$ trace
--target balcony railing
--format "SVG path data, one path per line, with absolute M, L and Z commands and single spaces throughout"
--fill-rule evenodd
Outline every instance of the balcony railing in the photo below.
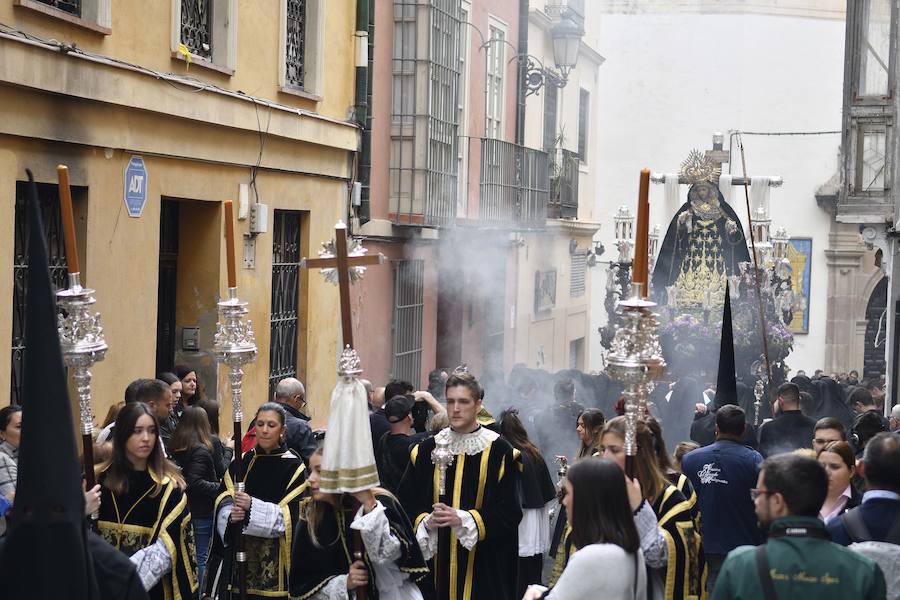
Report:
M 578 211 L 579 155 L 573 151 L 562 149 L 557 154 L 556 163 L 550 165 L 550 178 L 551 196 L 548 211 L 548 218 L 577 219 Z
M 499 140 L 482 138 L 480 142 L 480 191 L 478 220 L 481 225 L 516 228 L 541 228 L 545 226 L 550 187 L 549 174 L 549 158 L 548 153 Z

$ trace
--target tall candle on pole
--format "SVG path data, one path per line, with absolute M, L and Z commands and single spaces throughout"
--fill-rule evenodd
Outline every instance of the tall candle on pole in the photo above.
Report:
M 649 193 L 650 169 L 643 169 L 640 175 L 639 192 L 637 212 L 637 226 L 632 274 L 632 284 L 642 284 L 641 291 L 641 297 L 645 299 L 648 295 L 649 281 Z
M 83 462 L 86 488 L 91 489 L 95 483 L 93 464 L 93 415 L 91 395 L 91 368 L 95 363 L 104 359 L 108 348 L 100 324 L 100 315 L 91 311 L 95 303 L 94 290 L 82 287 L 77 247 L 68 167 L 60 164 L 57 168 L 59 191 L 69 277 L 69 288 L 57 292 L 57 301 L 62 314 L 58 326 L 61 349 L 65 363 L 70 370 L 78 397 L 82 440 Z M 97 513 L 91 515 L 92 522 L 97 520 Z
M 235 446 L 239 447 L 241 443 L 243 414 L 242 407 L 242 393 L 243 365 L 256 359 L 257 349 L 251 323 L 246 317 L 249 311 L 247 302 L 241 301 L 237 295 L 235 260 L 235 239 L 233 205 L 232 201 L 224 201 L 224 208 L 228 297 L 218 302 L 219 318 L 215 335 L 213 353 L 217 362 L 227 366 L 232 398 L 232 408 Z M 234 546 L 237 575 L 238 596 L 242 599 L 246 597 L 247 556 L 244 546 L 243 535 L 239 532 Z M 235 452 L 232 475 L 235 491 L 244 492 L 242 456 L 240 452 Z

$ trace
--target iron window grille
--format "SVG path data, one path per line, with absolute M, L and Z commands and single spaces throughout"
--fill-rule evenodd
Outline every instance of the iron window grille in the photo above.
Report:
M 76 16 L 81 17 L 82 13 L 82 0 L 37 0 L 40 2 L 62 11 Z
M 504 31 L 491 25 L 490 30 L 490 43 L 487 49 L 486 96 L 486 116 L 485 133 L 486 137 L 498 139 L 503 136 L 503 113 L 506 60 L 506 35 Z
M 394 290 L 394 307 L 392 331 L 392 363 L 391 370 L 393 378 L 411 382 L 416 386 L 421 379 L 421 368 L 423 344 L 424 276 L 424 260 L 398 260 L 393 262 Z
M 286 22 L 285 77 L 286 83 L 291 86 L 299 88 L 304 88 L 305 70 L 306 40 L 306 0 L 287 0 L 286 10 L 287 14 Z
M 300 231 L 301 216 L 299 211 L 275 210 L 273 222 L 273 242 L 272 275 L 269 369 L 269 398 L 273 397 L 278 382 L 284 377 L 297 377 L 300 283 L 300 262 L 301 258 Z
M 189 50 L 192 54 L 210 60 L 212 56 L 212 27 L 213 21 L 212 16 L 213 0 L 181 0 L 181 41 Z
M 392 99 L 390 177 L 390 210 L 394 222 L 402 224 L 436 226 L 452 224 L 456 216 L 459 160 L 458 144 L 459 122 L 461 12 L 459 0 L 431 0 L 426 4 L 411 0 L 394 0 L 394 43 L 392 67 Z
M 14 226 L 13 286 L 13 307 L 10 404 L 21 404 L 23 400 L 24 362 L 27 341 L 25 337 L 25 318 L 27 301 L 28 249 L 30 226 L 30 211 L 28 205 L 28 182 L 16 182 Z M 47 245 L 49 266 L 52 285 L 58 289 L 65 288 L 67 284 L 67 261 L 61 221 L 58 186 L 50 184 L 37 184 L 38 198 L 40 203 L 44 238 Z
M 488 226 L 533 229 L 545 226 L 549 197 L 549 160 L 546 152 L 517 145 L 513 143 L 494 139 L 481 139 L 481 168 L 479 222 Z

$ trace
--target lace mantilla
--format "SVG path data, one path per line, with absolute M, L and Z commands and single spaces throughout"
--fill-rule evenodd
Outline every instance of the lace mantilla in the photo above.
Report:
M 480 427 L 476 431 L 466 434 L 457 433 L 448 427 L 440 431 L 436 437 L 437 441 L 449 441 L 449 449 L 454 455 L 463 454 L 470 456 L 482 452 L 488 445 L 499 437 L 497 433 L 484 427 Z

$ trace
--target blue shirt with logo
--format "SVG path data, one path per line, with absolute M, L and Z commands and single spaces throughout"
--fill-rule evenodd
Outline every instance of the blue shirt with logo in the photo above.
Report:
M 682 471 L 690 480 L 697 494 L 697 503 L 701 516 L 704 551 L 708 554 L 724 555 L 740 545 L 757 545 L 763 542 L 763 535 L 758 526 L 753 502 L 750 496 L 750 490 L 756 487 L 760 464 L 764 461 L 759 452 L 731 440 L 720 440 L 710 445 L 691 451 L 682 458 Z

